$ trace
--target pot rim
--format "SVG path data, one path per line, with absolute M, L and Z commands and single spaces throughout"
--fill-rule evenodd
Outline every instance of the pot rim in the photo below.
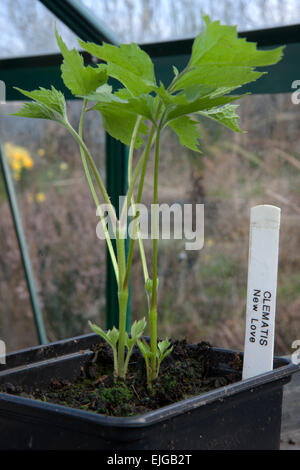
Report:
M 289 359 L 285 357 L 275 357 L 274 361 L 281 362 L 282 365 L 270 371 L 251 378 L 238 381 L 233 383 L 165 406 L 158 409 L 147 412 L 143 414 L 130 417 L 120 417 L 108 416 L 65 406 L 14 395 L 7 393 L 0 392 L 0 409 L 4 409 L 2 405 L 8 402 L 9 403 L 23 406 L 30 411 L 30 407 L 37 411 L 42 410 L 48 411 L 56 415 L 67 416 L 99 425 L 105 426 L 138 428 L 160 423 L 183 413 L 189 412 L 195 409 L 246 391 L 252 391 L 266 384 L 273 382 L 281 382 L 288 378 L 293 374 L 300 371 L 300 365 L 295 364 Z M 7 354 L 7 358 L 14 358 L 19 355 L 28 351 L 39 351 L 50 346 L 61 346 L 72 341 L 76 344 L 82 339 L 97 338 L 98 335 L 90 334 L 62 340 L 49 344 L 21 350 Z M 238 355 L 242 358 L 244 353 L 228 349 L 212 347 L 212 351 L 228 354 Z M 0 368 L 0 375 L 4 376 L 11 369 L 5 368 L 4 370 Z M 22 369 L 19 365 L 18 369 Z

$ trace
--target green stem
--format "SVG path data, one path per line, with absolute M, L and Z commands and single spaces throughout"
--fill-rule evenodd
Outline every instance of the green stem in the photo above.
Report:
M 81 146 L 80 147 L 80 152 L 85 173 L 92 195 L 96 206 L 103 230 L 111 259 L 113 266 L 117 282 L 119 276 L 118 271 L 118 267 L 117 262 L 112 243 L 110 237 L 109 232 L 106 225 L 104 215 L 101 208 L 100 204 L 99 199 L 95 190 L 94 186 L 88 166 L 85 154 Z M 83 140 L 83 126 L 86 113 L 87 100 L 85 99 L 83 103 L 83 107 L 80 119 L 78 136 Z
M 119 274 L 119 290 L 122 290 L 125 276 L 126 265 L 125 246 L 125 238 L 122 236 L 124 235 L 122 231 L 120 231 L 119 224 L 118 224 L 116 232 L 116 243 L 118 260 Z
M 118 375 L 118 359 L 117 348 L 115 346 L 111 349 L 113 349 L 113 354 L 114 370 L 114 376 L 117 377 L 118 377 L 119 373 Z
M 124 369 L 124 375 L 126 376 L 128 369 L 129 361 L 132 351 L 133 348 L 129 348 L 131 349 L 128 349 L 125 362 Z
M 155 133 L 155 128 L 156 127 L 152 126 L 148 139 L 146 147 L 140 160 L 143 164 L 141 172 L 140 180 L 139 184 L 137 197 L 136 204 L 140 204 L 142 196 L 143 190 L 146 171 L 152 144 Z M 127 265 L 126 273 L 124 282 L 124 286 L 128 286 L 130 275 L 132 263 L 134 247 L 135 243 L 135 238 L 131 238 L 129 247 Z M 149 278 L 144 249 L 141 252 L 144 274 L 146 276 L 148 276 L 146 280 Z M 139 215 L 139 211 L 136 215 L 136 220 L 135 224 L 137 224 L 137 220 Z M 132 195 L 128 191 L 127 198 L 130 196 L 132 201 Z
M 136 230 L 138 239 L 139 248 L 142 265 L 145 283 L 149 279 L 149 275 L 144 247 L 143 241 L 141 237 L 141 233 L 139 228 L 139 224 L 137 222 L 137 226 Z M 133 153 L 138 130 L 142 118 L 143 117 L 139 116 L 136 123 L 131 143 L 129 153 L 128 177 L 128 184 L 130 185 L 132 177 L 132 169 Z M 131 202 L 134 214 L 135 212 L 135 203 L 134 198 L 132 195 Z
M 153 125 L 150 132 L 146 147 L 142 154 L 136 166 L 132 176 L 131 182 L 128 189 L 124 206 L 120 219 L 123 221 L 127 214 L 127 210 L 126 209 L 129 205 L 132 198 L 135 187 L 136 182 L 142 168 L 142 173 L 145 172 L 147 165 L 150 150 L 154 140 L 155 134 L 155 126 Z M 141 189 L 141 193 L 142 195 L 143 185 L 142 181 L 142 188 L 140 182 L 139 187 Z M 144 176 L 143 179 L 144 182 Z
M 119 313 L 119 329 L 118 352 L 118 373 L 120 378 L 125 378 L 125 347 L 126 325 L 127 314 L 128 294 L 128 288 L 123 287 L 125 275 L 126 266 L 125 245 L 125 240 L 122 235 L 118 224 L 116 232 L 116 241 L 118 261 L 119 275 L 118 293 Z
M 119 309 L 119 329 L 118 352 L 118 371 L 119 377 L 124 378 L 126 373 L 125 368 L 125 346 L 126 324 L 127 311 L 128 295 L 128 289 L 123 289 L 122 291 L 118 291 Z
M 157 272 L 158 238 L 158 222 L 157 218 L 158 214 L 158 179 L 159 157 L 160 135 L 161 129 L 159 125 L 156 137 L 155 154 L 154 177 L 153 199 L 154 209 L 153 225 L 154 223 L 153 232 L 154 236 L 153 241 L 153 262 L 152 285 L 152 291 L 150 313 L 149 317 L 150 323 L 150 338 L 151 360 L 151 376 L 153 380 L 156 377 L 157 361 L 156 355 L 157 351 L 157 295 L 158 279 Z
M 83 151 L 85 156 L 87 159 L 99 188 L 104 201 L 107 206 L 107 209 L 111 218 L 113 224 L 116 226 L 117 220 L 114 207 L 111 203 L 110 199 L 106 190 L 100 174 L 90 153 L 84 142 L 78 133 L 74 129 L 68 121 L 66 120 L 64 124 L 69 131 L 78 143 L 80 147 Z
M 150 371 L 149 360 L 148 358 L 145 358 L 146 368 L 147 384 L 148 389 L 151 390 L 152 388 L 152 383 Z

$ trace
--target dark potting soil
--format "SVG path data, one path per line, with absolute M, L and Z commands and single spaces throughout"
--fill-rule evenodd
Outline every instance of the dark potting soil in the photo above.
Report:
M 20 395 L 26 397 L 111 416 L 134 416 L 153 410 L 234 382 L 241 379 L 242 362 L 237 353 L 233 362 L 227 365 L 231 370 L 225 374 L 220 374 L 221 355 L 213 354 L 210 345 L 204 342 L 191 346 L 185 341 L 174 341 L 172 353 L 162 362 L 159 377 L 154 383 L 151 391 L 147 390 L 145 364 L 143 359 L 138 351 L 134 351 L 131 357 L 126 380 L 114 380 L 113 371 L 113 360 L 111 348 L 105 343 L 98 344 L 94 346 L 95 355 L 93 360 L 86 365 L 79 378 L 73 383 L 53 378 L 47 390 L 34 389 L 30 390 L 8 383 L 1 386 L 0 391 Z

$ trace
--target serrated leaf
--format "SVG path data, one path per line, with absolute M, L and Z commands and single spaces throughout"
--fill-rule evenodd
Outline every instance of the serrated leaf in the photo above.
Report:
M 139 348 L 145 359 L 148 359 L 151 355 L 151 351 L 149 346 L 146 342 L 141 340 L 137 340 L 137 344 Z
M 144 317 L 143 319 L 134 322 L 131 327 L 131 337 L 136 340 L 137 339 L 142 335 L 146 327 L 146 321 Z
M 106 106 L 105 103 L 111 103 L 111 106 L 117 106 L 121 111 L 125 111 L 132 114 L 137 118 L 137 116 L 142 116 L 149 120 L 154 121 L 154 114 L 155 108 L 157 101 L 153 96 L 149 95 L 142 94 L 138 97 L 133 97 L 125 88 L 121 89 L 114 93 L 113 93 L 107 89 L 100 87 L 96 92 L 88 95 L 85 97 L 89 100 L 98 102 L 101 106 Z
M 112 93 L 112 86 L 107 84 L 107 83 L 104 84 L 99 86 L 96 90 L 96 92 L 101 93 Z
M 180 92 L 175 95 L 171 94 L 161 85 L 158 90 L 158 92 L 164 103 L 166 109 L 165 113 L 164 122 L 166 123 L 178 117 L 195 113 L 201 110 L 205 110 L 221 106 L 237 100 L 241 98 L 241 96 L 236 96 L 230 95 L 222 96 L 223 93 L 227 93 L 232 88 L 222 87 L 220 89 L 208 86 L 198 86 L 198 91 L 196 86 L 189 87 L 184 91 Z
M 159 342 L 158 343 L 158 348 L 160 352 L 161 356 L 163 354 L 170 345 L 171 344 L 169 340 L 167 339 L 164 340 Z
M 112 345 L 111 341 L 109 337 L 102 328 L 96 325 L 89 321 L 88 323 L 90 327 L 93 331 L 101 336 L 108 344 Z
M 239 116 L 235 112 L 238 105 L 229 104 L 223 107 L 204 111 L 197 113 L 200 115 L 205 116 L 216 121 L 221 124 L 237 132 L 242 133 L 243 131 L 239 128 L 238 122 Z
M 130 338 L 126 332 L 125 335 L 125 346 L 129 349 L 127 350 L 131 351 L 134 345 L 135 341 L 135 339 L 134 338 Z
M 171 346 L 171 344 L 168 339 L 166 339 L 164 340 L 159 342 L 158 345 L 158 353 L 157 357 L 159 362 L 159 365 L 163 360 L 165 358 L 173 351 L 173 346 Z
M 182 116 L 176 119 L 169 122 L 168 124 L 171 128 L 177 135 L 182 145 L 187 147 L 195 151 L 200 152 L 198 145 L 198 141 L 200 137 L 199 132 L 199 125 L 198 121 L 197 121 L 192 118 L 188 116 Z
M 107 336 L 111 342 L 114 346 L 117 344 L 119 337 L 119 330 L 114 327 L 113 328 L 113 329 L 108 331 L 107 334 Z
M 33 102 L 29 102 L 31 103 L 25 103 L 25 105 L 17 112 L 12 114 L 12 116 L 16 116 L 28 118 L 45 119 L 50 120 L 57 121 L 57 119 L 55 115 L 50 109 L 43 105 L 39 103 Z
M 113 137 L 128 146 L 130 145 L 132 135 L 136 121 L 135 116 L 130 113 L 125 112 L 119 113 L 118 109 L 98 109 L 101 113 L 102 117 L 102 123 L 105 130 Z M 141 122 L 135 144 L 135 148 L 139 148 L 144 142 L 140 135 L 143 134 L 147 134 L 148 130 L 147 126 L 142 122 Z
M 210 85 L 215 88 L 222 87 L 232 87 L 232 89 L 240 87 L 242 85 L 255 81 L 267 72 L 262 72 L 254 71 L 252 67 L 244 66 L 236 66 L 225 64 L 205 64 L 196 67 L 185 74 L 179 79 L 174 88 L 175 91 L 181 90 L 196 84 L 197 83 L 204 85 Z
M 154 114 L 156 101 L 154 97 L 150 95 L 141 94 L 138 98 L 134 98 L 132 97 L 128 99 L 128 108 L 130 112 L 134 112 L 136 115 L 140 115 L 153 122 L 154 122 Z
M 206 26 L 206 30 L 198 35 L 193 44 L 191 57 L 186 72 L 177 81 L 173 89 L 178 91 L 192 85 L 199 84 L 207 84 L 216 87 L 224 86 L 235 87 L 257 80 L 263 73 L 254 71 L 254 67 L 268 66 L 276 63 L 281 59 L 283 48 L 281 47 L 266 51 L 262 50 L 258 50 L 255 43 L 248 42 L 243 38 L 238 37 L 236 26 L 221 25 L 219 21 L 211 22 L 207 16 L 204 16 Z
M 108 74 L 123 84 L 134 96 L 139 96 L 140 94 L 150 92 L 156 88 L 154 68 L 151 58 L 135 43 L 123 44 L 119 47 L 105 43 L 101 46 L 91 43 L 86 43 L 80 40 L 79 43 L 83 49 L 87 51 L 92 55 L 106 62 L 108 67 Z
M 61 67 L 63 81 L 69 90 L 75 95 L 86 95 L 96 90 L 100 86 L 107 82 L 107 67 L 104 63 L 96 67 L 89 66 L 85 67 L 82 55 L 75 49 L 69 50 L 56 29 L 55 31 L 57 42 L 64 59 L 63 63 Z
M 128 101 L 120 98 L 115 94 L 104 92 L 98 92 L 88 95 L 88 99 L 92 101 L 99 101 L 93 108 L 101 113 L 103 126 L 106 131 L 113 137 L 119 140 L 126 145 L 130 145 L 133 132 L 136 122 L 138 113 L 133 108 Z M 144 143 L 141 136 L 148 134 L 148 128 L 145 123 L 141 120 L 136 140 L 135 147 L 138 148 Z
M 283 47 L 265 51 L 257 49 L 257 45 L 253 42 L 249 42 L 244 38 L 239 38 L 237 32 L 237 26 L 221 25 L 219 20 L 212 22 L 208 16 L 204 14 L 203 18 L 206 24 L 206 30 L 198 35 L 195 40 L 193 45 L 190 66 L 193 67 L 205 63 L 212 63 L 242 65 L 254 67 L 271 65 L 277 63 L 282 56 Z
M 232 91 L 236 89 L 236 87 L 224 87 L 224 86 L 216 88 L 206 84 L 205 85 L 197 84 L 198 85 L 193 85 L 189 87 L 185 88 L 184 93 L 188 102 L 192 102 L 199 98 L 208 98 L 212 99 L 220 97 L 227 95 Z
M 37 90 L 29 91 L 23 90 L 19 88 L 14 88 L 24 95 L 41 104 L 42 105 L 41 109 L 44 107 L 48 108 L 53 113 L 57 113 L 60 117 L 64 119 L 66 114 L 66 104 L 64 96 L 61 92 L 57 90 L 52 86 L 51 89 L 40 88 Z M 30 117 L 29 115 L 25 117 Z M 48 117 L 44 119 L 49 119 Z
M 171 347 L 163 353 L 160 359 L 160 362 L 162 362 L 164 358 L 165 359 L 173 350 L 173 346 Z

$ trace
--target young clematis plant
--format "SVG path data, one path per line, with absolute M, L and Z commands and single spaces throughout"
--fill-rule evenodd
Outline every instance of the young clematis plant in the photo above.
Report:
M 64 60 L 61 68 L 63 81 L 72 93 L 84 101 L 78 130 L 74 129 L 68 120 L 64 96 L 53 87 L 49 90 L 41 89 L 30 92 L 18 90 L 34 101 L 27 104 L 15 115 L 19 116 L 54 120 L 67 128 L 79 145 L 84 170 L 96 205 L 111 258 L 118 286 L 119 314 L 119 328 L 105 332 L 98 326 L 90 324 L 91 328 L 106 340 L 113 350 L 115 375 L 122 378 L 126 376 L 131 353 L 135 343 L 139 347 L 146 363 L 148 387 L 158 376 L 161 362 L 173 350 L 168 340 L 158 341 L 157 323 L 158 259 L 158 185 L 161 133 L 168 125 L 177 136 L 182 145 L 198 152 L 199 135 L 198 116 L 207 117 L 237 132 L 242 132 L 238 124 L 237 105 L 232 103 L 244 96 L 232 93 L 238 88 L 261 77 L 266 72 L 256 71 L 256 67 L 267 66 L 277 63 L 282 55 L 282 47 L 271 50 L 258 50 L 256 45 L 238 37 L 236 27 L 222 25 L 203 16 L 207 28 L 196 37 L 189 60 L 185 68 L 179 71 L 173 66 L 173 78 L 168 86 L 157 80 L 151 58 L 135 43 L 123 44 L 119 47 L 104 43 L 100 45 L 79 41 L 82 48 L 101 61 L 98 65 L 85 67 L 82 56 L 77 50 L 69 50 L 56 31 L 56 38 Z M 87 112 L 96 111 L 100 112 L 104 129 L 113 137 L 129 146 L 128 190 L 119 220 L 111 203 L 101 176 L 83 138 L 84 120 Z M 145 283 L 145 290 L 149 306 L 148 319 L 150 326 L 150 344 L 141 338 L 147 322 L 143 319 L 132 324 L 130 337 L 126 332 L 126 321 L 129 283 L 136 238 L 138 242 Z M 139 212 L 137 208 L 142 199 L 145 178 L 151 151 L 154 146 L 153 196 L 154 218 L 151 278 L 149 272 L 139 226 Z M 134 217 L 134 234 L 131 238 L 127 258 L 125 253 L 126 223 L 129 206 Z M 109 232 L 99 200 L 105 203 L 116 237 L 116 255 L 113 248 Z M 114 90 L 106 81 L 111 77 L 120 85 Z M 141 152 L 133 169 L 133 157 L 136 150 Z

